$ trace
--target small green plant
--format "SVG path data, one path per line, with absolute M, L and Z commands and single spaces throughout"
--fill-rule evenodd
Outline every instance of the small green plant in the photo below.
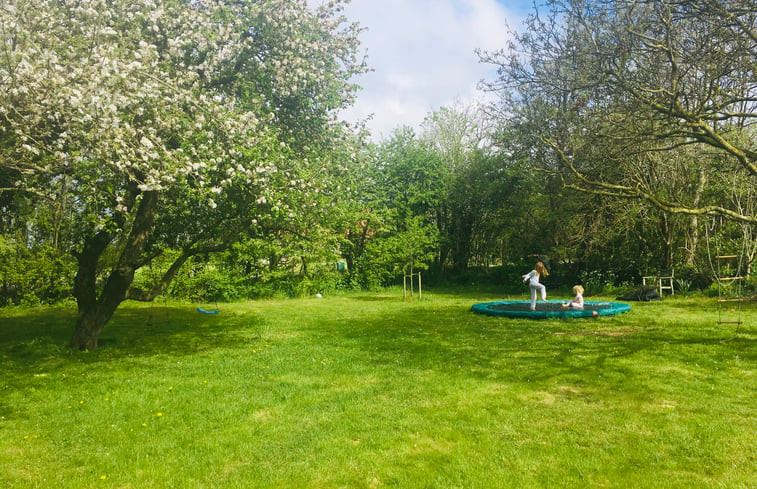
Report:
M 685 279 L 679 278 L 675 280 L 675 288 L 676 292 L 682 295 L 687 296 L 691 289 L 691 281 Z

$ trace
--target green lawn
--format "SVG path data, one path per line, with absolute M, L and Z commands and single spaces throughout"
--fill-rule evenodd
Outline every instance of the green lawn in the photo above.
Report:
M 219 316 L 198 314 L 192 304 L 128 304 L 120 309 L 104 333 L 100 352 L 74 354 L 66 349 L 75 309 L 0 309 L 0 488 L 508 488 L 552 487 L 675 488 L 754 488 L 757 475 L 757 307 L 744 305 L 741 325 L 717 324 L 718 308 L 713 299 L 675 299 L 654 303 L 633 303 L 630 313 L 596 319 L 531 321 L 482 316 L 468 312 L 473 303 L 499 299 L 491 295 L 426 293 L 422 301 L 402 302 L 401 290 L 378 294 L 221 304 Z

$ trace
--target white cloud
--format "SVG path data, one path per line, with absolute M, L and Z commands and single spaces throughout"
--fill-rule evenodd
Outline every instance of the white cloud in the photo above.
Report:
M 479 62 L 474 49 L 494 50 L 505 47 L 509 36 L 508 26 L 518 28 L 529 5 L 525 0 L 511 2 L 516 8 L 509 9 L 499 0 L 353 0 L 343 11 L 349 21 L 357 22 L 367 30 L 361 34 L 362 48 L 366 51 L 368 65 L 375 70 L 354 80 L 364 88 L 359 93 L 356 105 L 342 115 L 346 120 L 355 121 L 374 115 L 368 125 L 376 139 L 389 136 L 392 130 L 401 125 L 418 127 L 428 113 L 455 102 L 479 99 L 484 96 L 476 87 L 481 79 L 493 79 L 493 67 Z

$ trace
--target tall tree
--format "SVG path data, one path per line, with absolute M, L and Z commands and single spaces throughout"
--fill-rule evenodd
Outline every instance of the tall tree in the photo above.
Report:
M 435 250 L 438 242 L 438 234 L 434 221 L 433 211 L 442 197 L 444 176 L 440 154 L 416 136 L 415 132 L 409 127 L 400 127 L 393 132 L 390 138 L 379 145 L 373 170 L 377 189 L 376 200 L 377 207 L 383 211 L 383 235 L 387 238 L 382 245 L 383 253 L 390 257 L 387 263 L 397 270 L 409 266 L 413 268 L 424 268 L 435 254 L 429 250 Z
M 298 216 L 298 207 L 307 202 L 330 164 L 323 159 L 331 146 L 340 146 L 342 127 L 333 122 L 336 112 L 351 102 L 356 88 L 349 79 L 365 69 L 356 56 L 358 27 L 345 24 L 339 13 L 343 3 L 335 0 L 313 10 L 304 0 L 238 2 L 227 0 L 186 1 L 148 0 L 84 0 L 70 3 L 53 0 L 12 0 L 0 6 L 0 115 L 0 172 L 9 184 L 1 190 L 52 200 L 62 193 L 69 195 L 65 226 L 73 229 L 78 242 L 71 250 L 79 263 L 73 290 L 80 310 L 71 346 L 78 349 L 96 349 L 100 332 L 125 299 L 150 300 L 165 289 L 182 264 L 193 255 L 224 249 L 260 223 L 280 221 Z M 150 290 L 132 288 L 135 272 L 168 247 L 181 250 L 175 262 Z
M 697 191 L 703 163 L 710 174 L 720 171 L 742 173 L 753 182 L 757 175 L 757 148 L 753 132 L 757 115 L 757 5 L 751 0 L 550 0 L 544 3 L 548 11 L 531 15 L 527 31 L 517 37 L 509 50 L 482 54 L 482 59 L 498 65 L 500 77 L 490 83 L 489 88 L 505 97 L 506 107 L 524 115 L 529 107 L 544 105 L 552 108 L 550 116 L 535 127 L 544 146 L 553 150 L 550 169 L 560 173 L 569 187 L 597 194 L 642 200 L 666 212 L 698 216 L 720 216 L 748 224 L 757 224 L 757 216 L 712 193 Z M 660 193 L 660 186 L 651 185 L 643 168 L 660 167 L 669 160 L 655 155 L 676 153 L 681 146 L 692 146 L 687 194 Z
M 425 119 L 420 139 L 441 156 L 442 192 L 434 208 L 435 218 L 441 234 L 440 260 L 443 266 L 451 264 L 454 270 L 462 273 L 472 262 L 479 265 L 502 259 L 510 260 L 510 255 L 525 255 L 539 243 L 546 247 L 552 243 L 544 237 L 550 235 L 544 216 L 536 216 L 544 206 L 535 205 L 534 199 L 548 200 L 553 196 L 548 192 L 530 195 L 538 180 L 529 176 L 523 165 L 530 148 L 524 138 L 514 142 L 505 124 L 495 128 L 493 119 L 480 106 L 457 103 L 432 113 Z M 534 225 L 536 219 L 543 225 Z M 543 182 L 547 178 L 537 177 Z M 544 212 L 548 216 L 556 213 Z

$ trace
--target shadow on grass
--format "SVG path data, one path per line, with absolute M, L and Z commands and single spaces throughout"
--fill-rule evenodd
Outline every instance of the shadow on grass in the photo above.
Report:
M 36 369 L 63 366 L 68 362 L 91 363 L 115 360 L 119 358 L 160 355 L 184 356 L 220 348 L 226 348 L 261 340 L 264 325 L 254 314 L 239 315 L 229 308 L 217 315 L 208 315 L 197 312 L 193 306 L 162 306 L 129 305 L 120 307 L 101 335 L 97 352 L 75 352 L 68 347 L 76 319 L 76 308 L 52 308 L 28 310 L 24 313 L 0 319 L 0 362 L 6 370 L 16 370 L 20 372 L 32 372 Z
M 363 362 L 412 374 L 425 371 L 436 371 L 510 382 L 544 382 L 557 378 L 575 379 L 585 383 L 600 382 L 621 386 L 633 375 L 624 359 L 642 356 L 652 364 L 656 361 L 684 365 L 695 356 L 703 364 L 723 362 L 735 357 L 757 362 L 754 328 L 743 327 L 744 334 L 729 338 L 716 329 L 675 323 L 658 317 L 652 308 L 637 317 L 629 314 L 600 319 L 550 320 L 518 320 L 479 315 L 471 312 L 468 306 L 429 303 L 397 304 L 381 296 L 360 295 L 345 300 L 371 304 L 349 313 L 331 316 L 328 309 L 320 309 L 311 317 L 297 300 L 279 305 L 282 317 L 297 318 L 294 328 L 305 333 L 299 348 L 305 350 L 314 344 L 352 351 Z M 219 315 L 201 315 L 190 305 L 128 305 L 121 307 L 103 332 L 100 351 L 80 354 L 67 348 L 75 320 L 75 308 L 30 310 L 16 316 L 6 315 L 0 321 L 0 366 L 13 376 L 14 384 L 37 370 L 53 371 L 72 363 L 96 363 L 136 357 L 193 355 L 220 349 L 234 349 L 258 342 L 267 336 L 268 328 L 281 328 L 276 319 L 265 321 L 245 307 L 223 306 Z
M 393 368 L 407 376 L 428 371 L 444 372 L 453 375 L 469 375 L 494 381 L 513 383 L 545 383 L 561 381 L 616 388 L 621 391 L 636 383 L 642 387 L 647 380 L 640 372 L 658 376 L 651 364 L 684 366 L 695 360 L 704 368 L 711 364 L 713 368 L 733 358 L 756 361 L 754 328 L 742 330 L 747 334 L 731 337 L 716 329 L 707 329 L 669 323 L 640 324 L 634 317 L 620 315 L 612 318 L 560 320 L 517 320 L 478 315 L 458 306 L 426 308 L 409 306 L 405 311 L 373 317 L 362 317 L 345 323 L 342 318 L 326 327 L 320 322 L 314 335 L 331 335 L 335 345 L 352 345 L 375 365 Z
M 352 296 L 351 298 L 357 301 L 370 302 L 382 302 L 395 299 L 395 294 L 388 294 L 374 295 L 364 295 Z M 400 291 L 399 298 L 403 297 L 402 296 Z

